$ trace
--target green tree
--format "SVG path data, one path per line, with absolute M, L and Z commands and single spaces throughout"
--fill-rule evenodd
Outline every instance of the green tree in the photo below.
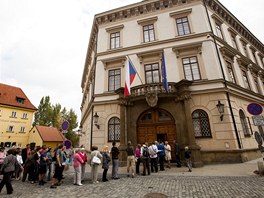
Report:
M 69 127 L 66 134 L 64 134 L 66 138 L 72 142 L 73 146 L 77 145 L 79 141 L 79 136 L 74 133 L 73 130 L 78 127 L 77 116 L 77 114 L 71 108 L 69 112 L 64 106 L 63 110 L 60 104 L 51 105 L 49 96 L 45 96 L 44 98 L 43 96 L 38 107 L 38 109 L 35 115 L 33 126 L 37 125 L 46 126 L 51 126 L 56 127 L 58 130 L 62 131 L 62 125 L 63 121 L 68 121 L 69 123 Z

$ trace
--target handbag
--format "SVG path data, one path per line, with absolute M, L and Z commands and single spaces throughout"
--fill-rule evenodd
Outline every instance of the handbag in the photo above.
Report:
M 93 163 L 98 165 L 101 164 L 101 160 L 97 157 L 97 152 L 96 154 L 93 158 L 92 161 Z

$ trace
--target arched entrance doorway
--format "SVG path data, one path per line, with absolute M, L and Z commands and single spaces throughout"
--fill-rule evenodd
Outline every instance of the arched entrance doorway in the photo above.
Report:
M 137 124 L 137 142 L 141 144 L 145 142 L 148 142 L 149 146 L 153 141 L 163 141 L 167 140 L 171 146 L 173 151 L 173 140 L 177 139 L 176 134 L 176 130 L 175 121 L 173 117 L 170 113 L 163 109 L 149 109 L 141 114 L 139 117 Z

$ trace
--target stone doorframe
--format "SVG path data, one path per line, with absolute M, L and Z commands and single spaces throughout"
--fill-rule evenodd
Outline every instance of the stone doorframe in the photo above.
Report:
M 199 167 L 203 166 L 202 158 L 200 150 L 202 148 L 196 143 L 192 121 L 190 105 L 191 93 L 189 87 L 192 83 L 191 81 L 183 80 L 177 83 L 170 83 L 171 86 L 173 86 L 170 92 L 165 94 L 156 92 L 157 100 L 158 98 L 157 106 L 166 110 L 174 116 L 175 120 L 177 136 L 182 143 L 182 147 L 189 145 L 188 146 L 192 153 L 192 162 L 194 167 Z M 137 120 L 141 113 L 150 108 L 150 107 L 145 98 L 145 95 L 138 95 L 134 96 L 124 97 L 124 88 L 120 88 L 115 92 L 119 94 L 120 116 L 120 147 L 119 145 L 120 155 L 119 159 L 121 165 L 126 165 L 126 160 L 127 156 L 126 153 L 127 141 L 131 140 L 134 145 L 134 147 L 137 140 Z

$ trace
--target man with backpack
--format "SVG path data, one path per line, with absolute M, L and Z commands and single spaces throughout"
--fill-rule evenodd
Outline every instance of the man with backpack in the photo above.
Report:
M 146 142 L 141 148 L 141 160 L 143 164 L 143 174 L 141 175 L 146 176 L 146 169 L 148 173 L 149 176 L 150 174 L 149 160 L 150 156 L 148 147 L 148 143 Z

